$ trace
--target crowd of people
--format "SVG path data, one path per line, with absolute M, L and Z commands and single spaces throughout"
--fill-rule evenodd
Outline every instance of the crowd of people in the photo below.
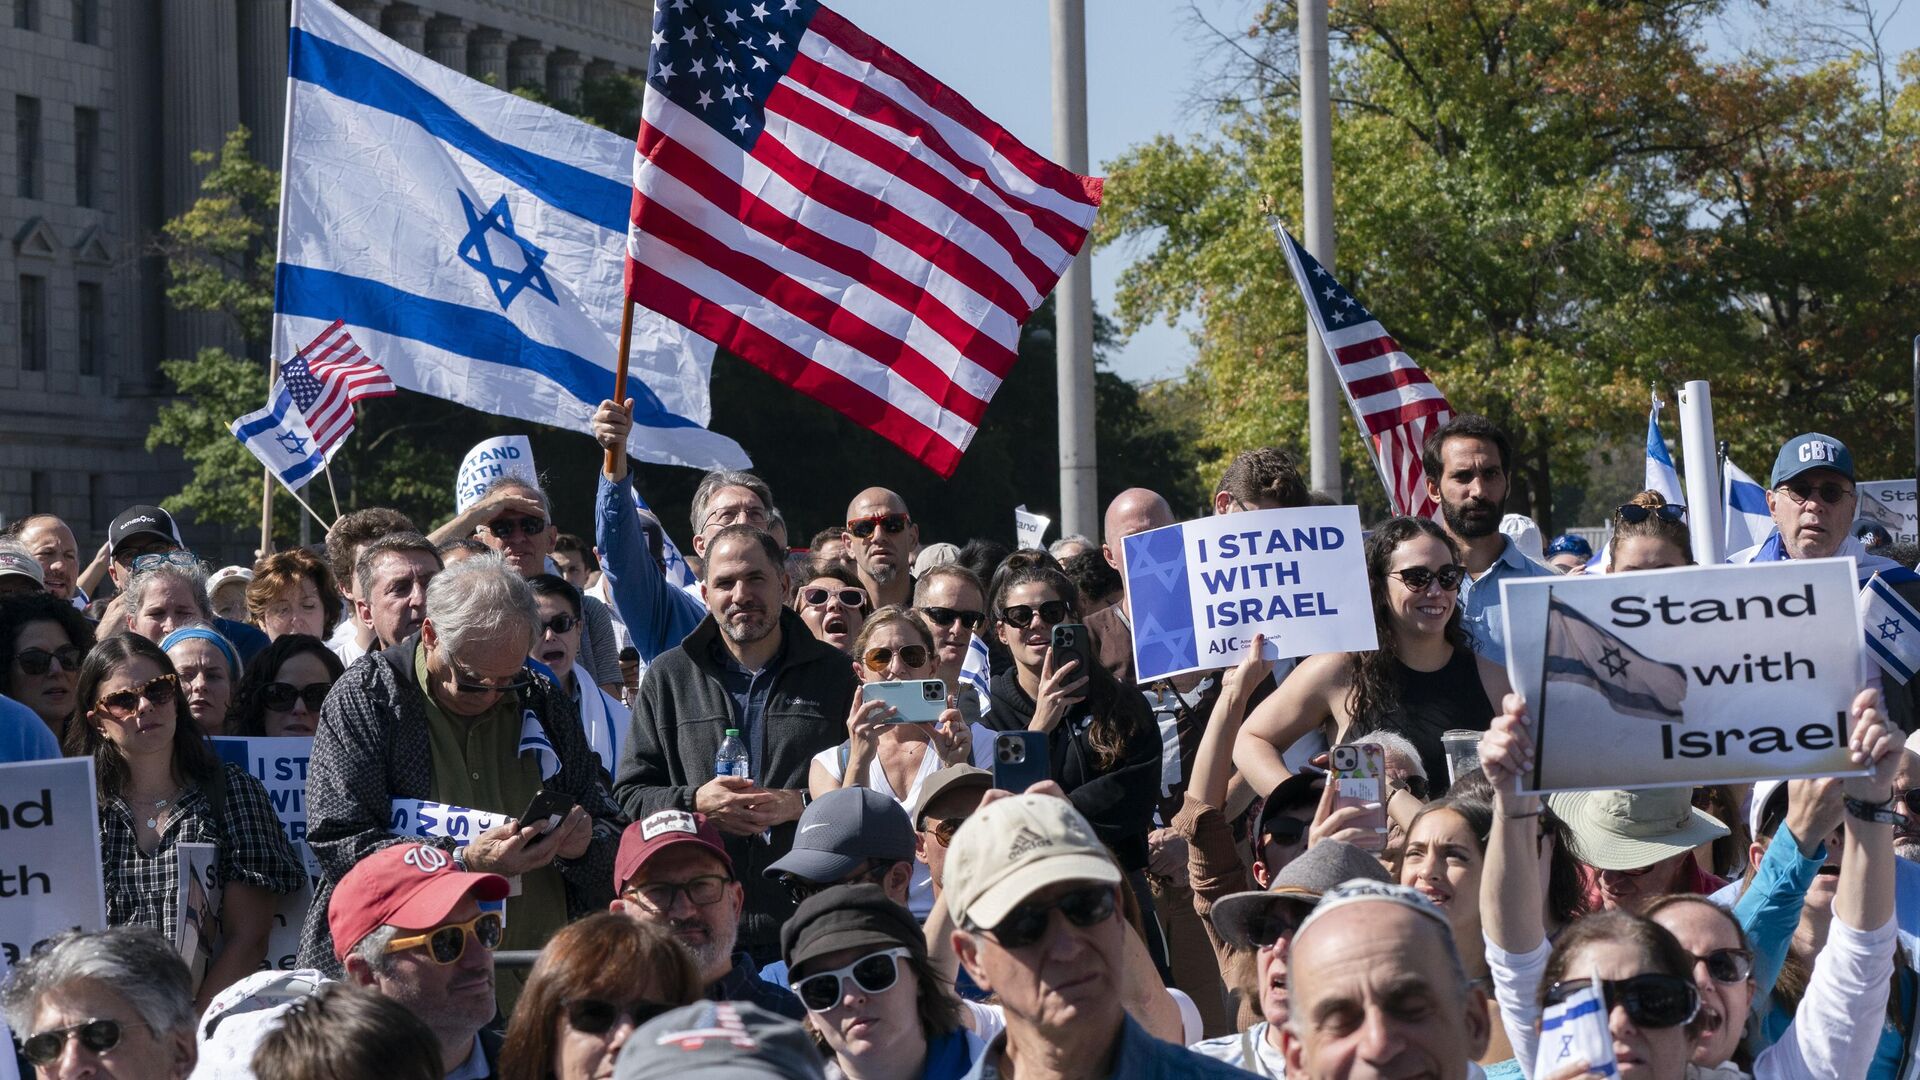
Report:
M 1133 487 L 1111 501 L 1098 540 L 1072 535 L 1045 549 L 933 542 L 898 493 L 870 487 L 798 552 L 767 484 L 745 471 L 711 472 L 693 495 L 686 588 L 670 577 L 665 524 L 638 508 L 624 452 L 600 471 L 591 540 L 563 534 L 537 481 L 505 476 L 431 533 L 384 507 L 344 515 L 317 551 L 293 548 L 215 572 L 188 549 L 166 509 L 142 504 L 119 514 L 90 565 L 66 522 L 38 511 L 0 535 L 0 763 L 85 757 L 94 771 L 107 929 L 58 935 L 12 963 L 0 999 L 21 1062 L 47 1076 L 596 1080 L 691 1075 L 893 1078 L 1208 1076 L 1900 1080 L 1920 1072 L 1920 771 L 1876 679 L 1864 680 L 1848 718 L 1854 777 L 1741 784 L 1517 795 L 1534 755 L 1526 702 L 1508 682 L 1501 582 L 1533 576 L 1659 570 L 1693 561 L 1686 511 L 1650 491 L 1624 496 L 1601 557 L 1574 535 L 1528 550 L 1504 524 L 1513 450 L 1483 417 L 1457 416 L 1430 436 L 1421 462 L 1440 516 L 1372 522 L 1363 551 L 1379 648 L 1265 661 L 1260 641 L 1234 666 L 1160 679 L 1136 676 L 1123 539 L 1178 520 L 1161 494 Z M 1734 563 L 1853 556 L 1862 576 L 1900 565 L 1855 537 L 1853 461 L 1840 440 L 1810 432 L 1780 448 L 1767 499 L 1777 530 Z M 302 858 L 259 778 L 215 754 L 211 737 L 309 738 Z M 1285 450 L 1241 452 L 1215 486 L 1217 515 L 1325 504 Z M 215 848 L 218 947 L 202 970 L 180 956 L 181 844 Z M 1536 1053 L 1581 993 L 1598 1001 L 1612 1058 L 1536 1072 Z M 1335 747 L 1375 746 L 1386 768 L 1378 805 L 1345 803 L 1326 772 Z M 476 810 L 501 824 L 442 835 L 395 831 L 399 803 Z M 268 956 L 268 936 L 287 896 L 313 890 L 291 970 Z M 994 770 L 1020 732 L 1045 769 L 1004 791 Z M 602 403 L 592 429 L 605 450 L 625 447 L 632 403 Z M 921 713 L 881 692 L 900 681 L 929 687 Z M 1479 733 L 1477 769 L 1447 745 L 1460 732 Z M 1066 654 L 1052 631 L 1083 626 L 1087 649 Z

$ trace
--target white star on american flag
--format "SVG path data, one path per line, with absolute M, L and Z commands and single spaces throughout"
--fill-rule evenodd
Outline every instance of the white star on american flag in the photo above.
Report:
M 1337 294 L 1337 290 L 1330 287 L 1323 291 L 1323 297 L 1330 300 L 1334 298 Z
M 730 28 L 735 26 L 744 21 L 736 10 L 729 9 L 724 17 L 724 19 Z
M 763 21 L 769 16 L 769 12 L 765 5 L 761 3 L 755 3 L 752 7 L 750 14 L 757 20 Z
M 784 47 L 785 41 L 778 33 L 773 33 L 768 36 L 767 47 L 776 51 Z
M 663 82 L 670 80 L 675 74 L 672 65 L 668 63 L 663 63 L 658 65 L 655 72 L 655 76 Z
M 713 102 L 711 95 L 708 91 L 702 90 L 696 102 L 703 109 L 711 105 Z
M 697 40 L 698 33 L 692 26 L 688 26 L 681 36 L 683 42 L 690 44 Z
M 706 66 L 704 61 L 697 57 L 693 61 L 690 67 L 691 74 L 697 77 L 705 75 L 706 70 Z
M 1333 322 L 1338 323 L 1343 323 L 1346 317 L 1343 312 L 1336 311 L 1333 312 L 1331 317 Z
M 732 129 L 738 132 L 745 133 L 750 127 L 749 122 L 744 115 L 737 117 Z

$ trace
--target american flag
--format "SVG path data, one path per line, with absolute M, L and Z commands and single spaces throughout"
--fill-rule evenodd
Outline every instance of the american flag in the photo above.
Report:
M 343 320 L 335 320 L 291 360 L 280 363 L 281 375 L 316 441 L 329 460 L 354 426 L 354 404 L 362 398 L 392 396 L 397 390 L 384 368 L 360 350 L 344 327 Z
M 1100 199 L 1101 181 L 1064 170 L 1023 145 L 945 86 L 824 6 L 809 0 L 662 0 L 655 11 L 650 72 L 638 140 L 627 266 L 627 294 L 637 303 L 679 322 L 894 442 L 945 477 L 952 474 L 1016 355 L 1019 330 L 1085 241 Z
M 1439 389 L 1365 308 L 1278 223 L 1274 226 L 1312 323 L 1333 361 L 1347 399 L 1364 434 L 1396 514 L 1434 517 L 1439 505 L 1428 495 L 1421 459 L 1425 438 L 1451 418 L 1450 406 Z

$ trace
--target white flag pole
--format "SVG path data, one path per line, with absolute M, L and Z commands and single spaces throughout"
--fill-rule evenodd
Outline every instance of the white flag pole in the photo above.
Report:
M 1723 562 L 1726 553 L 1723 527 L 1724 505 L 1709 383 L 1697 380 L 1686 383 L 1678 392 L 1688 508 L 1688 521 L 1695 563 L 1709 565 Z

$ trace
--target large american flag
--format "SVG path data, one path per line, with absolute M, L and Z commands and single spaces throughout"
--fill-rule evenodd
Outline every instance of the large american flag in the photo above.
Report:
M 335 320 L 291 360 L 281 362 L 281 374 L 296 406 L 300 409 L 320 449 L 326 454 L 329 461 L 354 426 L 354 403 L 363 398 L 392 396 L 397 390 L 384 368 L 358 348 L 340 320 Z
M 814 0 L 661 0 L 654 15 L 650 73 L 638 139 L 627 267 L 627 294 L 889 439 L 944 476 L 951 475 L 1015 359 L 1019 330 L 1085 241 L 1100 198 L 1101 182 L 1063 169 L 1022 144 L 944 85 Z
M 1395 514 L 1434 517 L 1440 508 L 1427 491 L 1420 455 L 1427 435 L 1445 424 L 1452 414 L 1446 398 L 1368 310 L 1362 305 L 1277 222 L 1275 228 L 1313 325 L 1331 357 L 1347 399 L 1366 438 Z

